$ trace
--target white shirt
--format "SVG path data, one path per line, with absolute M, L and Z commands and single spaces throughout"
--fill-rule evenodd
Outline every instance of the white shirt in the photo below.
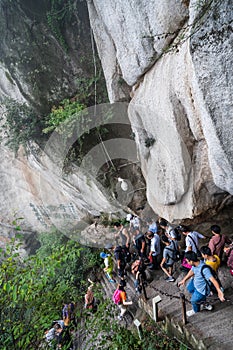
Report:
M 187 249 L 191 246 L 192 249 L 191 250 L 196 253 L 197 253 L 198 243 L 199 245 L 198 238 L 203 238 L 205 237 L 201 234 L 195 231 L 190 232 L 188 235 L 187 235 L 185 240 L 186 246 L 185 252 L 186 252 L 190 249 Z M 191 237 L 193 238 L 190 238 Z
M 151 247 L 152 255 L 156 255 L 156 256 L 160 254 L 160 238 L 158 234 L 154 234 L 154 236 L 151 240 Z
M 130 221 L 130 225 L 134 228 L 140 228 L 140 221 L 138 217 L 133 217 Z

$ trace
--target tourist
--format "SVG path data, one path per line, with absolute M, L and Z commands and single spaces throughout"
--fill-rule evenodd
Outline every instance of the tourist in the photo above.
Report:
M 229 244 L 231 243 L 229 239 L 223 234 L 221 234 L 221 230 L 220 226 L 216 225 L 212 225 L 210 228 L 212 235 L 213 235 L 211 239 L 210 240 L 208 245 L 211 251 L 212 255 L 216 255 L 219 256 L 220 260 L 222 259 L 223 251 L 224 251 L 224 247 L 226 243 Z
M 87 290 L 87 291 L 84 298 L 85 298 L 85 303 L 84 308 L 87 309 L 93 310 L 95 302 L 93 291 L 93 289 L 94 283 L 89 279 L 87 280 L 91 283 Z
M 170 241 L 168 237 L 164 234 L 163 234 L 161 238 L 162 242 L 164 243 L 165 247 L 163 251 L 163 257 L 160 266 L 161 268 L 167 276 L 166 281 L 169 282 L 174 282 L 175 280 L 175 279 L 172 275 L 172 271 L 175 261 L 172 254 L 172 251 L 175 251 L 176 247 L 175 246 L 176 243 L 174 241 Z
M 160 222 L 160 227 L 164 230 L 164 234 L 170 239 L 168 240 L 175 240 L 176 238 L 176 234 L 173 228 L 165 219 L 161 219 Z
M 149 256 L 148 256 L 151 263 L 148 267 L 151 269 L 155 269 L 158 268 L 158 260 L 161 250 L 161 243 L 159 235 L 155 232 L 154 234 L 152 231 L 148 231 L 146 234 L 146 236 L 150 242 L 150 247 Z
M 205 263 L 208 265 L 217 273 L 219 267 L 221 262 L 219 257 L 215 254 L 216 255 L 212 255 L 210 248 L 208 246 L 204 246 L 200 248 L 201 253 Z
M 104 269 L 103 269 L 106 276 L 110 283 L 116 283 L 115 279 L 113 277 L 113 259 L 111 255 L 104 252 L 101 252 L 100 255 L 101 258 L 104 259 L 104 265 L 105 265 Z
M 120 314 L 118 317 L 119 320 L 123 320 L 122 319 L 127 309 L 128 304 L 129 305 L 132 305 L 132 301 L 127 301 L 127 295 L 123 284 L 121 283 L 119 283 L 116 290 L 113 295 L 113 300 L 115 304 L 117 304 L 120 310 Z
M 231 244 L 224 248 L 225 253 L 227 258 L 227 266 L 230 267 L 230 273 L 233 277 L 233 243 L 231 243 Z
M 203 269 L 203 267 L 205 264 L 203 260 L 199 260 L 196 253 L 192 251 L 185 252 L 185 256 L 188 262 L 192 267 L 188 273 L 178 284 L 178 286 L 184 285 L 188 279 L 192 278 L 187 287 L 187 289 L 192 295 L 191 299 L 192 309 L 185 314 L 189 317 L 202 310 L 212 310 L 213 306 L 209 304 L 205 304 L 206 298 L 210 293 L 210 289 L 208 281 L 209 281 L 213 284 L 217 291 L 219 299 L 223 302 L 225 300 L 224 295 L 217 281 L 213 276 L 209 268 Z
M 185 252 L 192 251 L 196 253 L 200 258 L 201 256 L 201 254 L 199 248 L 199 239 L 205 238 L 203 235 L 196 231 L 192 231 L 189 227 L 185 226 L 179 226 L 179 230 L 186 236 L 185 241 L 185 246 L 186 244 L 185 251 Z
M 133 236 L 134 246 L 139 256 L 143 258 L 146 258 L 146 242 L 145 235 L 137 228 L 134 232 L 134 238 Z
M 120 245 L 122 246 L 126 246 L 128 249 L 130 245 L 130 236 L 128 231 L 120 222 L 116 222 L 114 225 L 115 230 L 117 231 L 115 235 L 115 237 L 117 240 L 117 242 L 120 237 L 121 241 Z

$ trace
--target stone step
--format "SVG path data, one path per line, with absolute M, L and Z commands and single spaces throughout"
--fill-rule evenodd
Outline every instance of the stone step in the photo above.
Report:
M 196 350 L 228 350 L 232 348 L 233 340 L 232 328 L 233 300 L 232 288 L 233 284 L 229 282 L 229 270 L 225 267 L 221 267 L 220 276 L 225 292 L 226 302 L 221 303 L 215 295 L 213 298 L 208 298 L 210 302 L 214 307 L 213 311 L 203 311 L 196 314 L 188 319 L 188 323 L 184 325 L 182 319 L 182 306 L 180 294 L 184 293 L 186 300 L 186 309 L 191 310 L 190 297 L 185 288 L 178 287 L 177 283 L 183 278 L 184 274 L 179 271 L 179 263 L 177 265 L 173 275 L 177 280 L 174 282 L 168 282 L 164 280 L 165 276 L 161 269 L 151 272 L 153 278 L 146 288 L 148 300 L 143 297 L 143 295 L 139 296 L 135 294 L 134 281 L 134 277 L 131 273 L 129 267 L 127 270 L 127 281 L 126 290 L 129 300 L 133 300 L 133 306 L 129 308 L 135 317 L 138 307 L 146 311 L 153 319 L 153 314 L 152 299 L 157 296 L 161 296 L 161 301 L 158 305 L 159 313 L 159 324 L 167 333 Z M 105 276 L 104 288 L 108 297 L 111 298 L 116 286 L 110 285 Z M 119 281 L 119 277 L 115 278 Z

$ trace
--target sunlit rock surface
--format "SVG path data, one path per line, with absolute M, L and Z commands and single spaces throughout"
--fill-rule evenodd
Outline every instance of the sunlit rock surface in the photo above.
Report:
M 230 1 L 220 2 L 213 2 L 208 6 L 202 8 L 199 1 L 181 1 L 171 2 L 167 1 L 149 2 L 130 2 L 113 1 L 103 7 L 103 0 L 88 1 L 91 23 L 107 80 L 110 99 L 118 98 L 118 88 L 111 90 L 118 78 L 113 72 L 120 69 L 122 78 L 132 87 L 129 113 L 138 149 L 138 154 L 147 186 L 147 199 L 154 211 L 170 220 L 192 218 L 205 213 L 211 208 L 219 208 L 232 201 L 228 193 L 233 194 L 232 165 L 232 81 L 232 29 L 230 25 L 233 11 L 229 11 Z M 106 54 L 108 45 L 112 47 L 109 55 Z

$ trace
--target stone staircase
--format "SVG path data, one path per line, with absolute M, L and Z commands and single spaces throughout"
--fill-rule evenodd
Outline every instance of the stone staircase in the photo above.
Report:
M 128 299 L 133 301 L 133 305 L 128 308 L 134 316 L 138 315 L 138 308 L 142 309 L 153 318 L 153 314 L 152 299 L 156 296 L 160 296 L 162 300 L 158 305 L 159 311 L 159 326 L 171 336 L 175 337 L 180 341 L 188 346 L 192 349 L 203 350 L 219 350 L 221 349 L 226 350 L 233 349 L 233 299 L 232 286 L 229 279 L 231 277 L 227 268 L 222 266 L 221 270 L 222 278 L 220 278 L 223 283 L 225 273 L 225 292 L 226 302 L 221 303 L 216 296 L 209 300 L 214 307 L 214 311 L 203 311 L 194 315 L 188 319 L 188 323 L 184 325 L 182 319 L 182 306 L 180 294 L 184 292 L 186 299 L 186 306 L 187 310 L 191 310 L 191 305 L 189 301 L 190 297 L 185 288 L 182 289 L 177 286 L 178 281 L 182 279 L 183 273 L 180 272 L 178 266 L 173 276 L 177 279 L 174 283 L 165 281 L 163 273 L 160 269 L 152 272 L 152 280 L 146 288 L 148 300 L 145 300 L 143 294 L 139 296 L 135 293 L 135 289 L 133 283 L 134 277 L 128 270 L 127 275 L 127 281 L 126 290 Z M 102 281 L 102 285 L 107 297 L 112 298 L 113 293 L 117 286 L 110 283 L 104 275 Z

